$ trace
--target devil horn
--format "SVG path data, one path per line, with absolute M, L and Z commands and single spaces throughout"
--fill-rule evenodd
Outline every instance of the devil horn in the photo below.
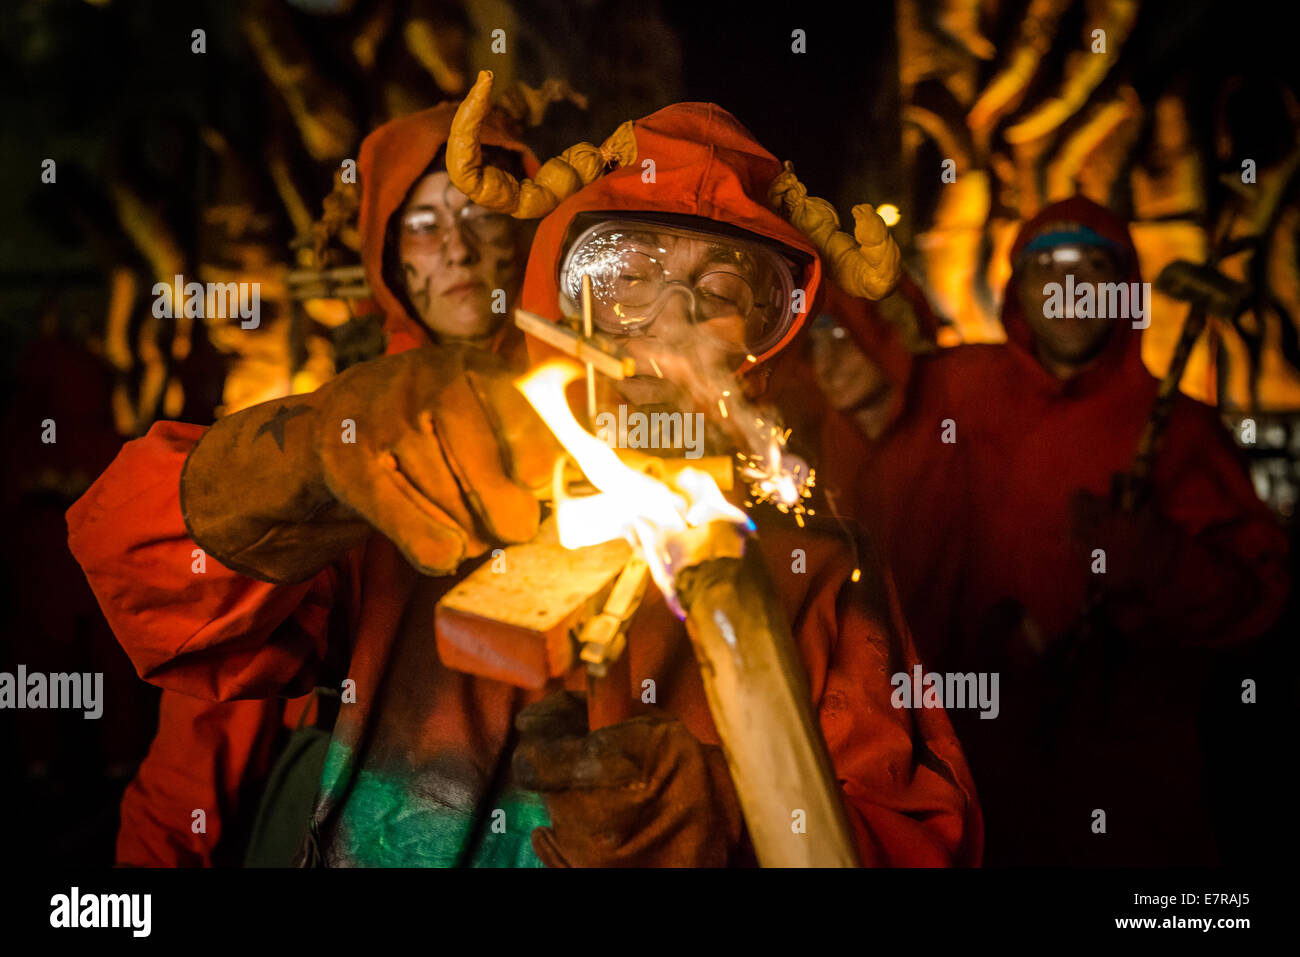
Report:
M 473 87 L 458 108 L 452 123 L 446 151 L 446 164 L 451 181 L 477 205 L 522 219 L 538 218 L 546 215 L 565 199 L 599 177 L 608 165 L 622 166 L 635 162 L 637 151 L 632 121 L 625 122 L 599 147 L 584 142 L 571 147 L 545 163 L 534 178 L 519 181 L 503 170 L 483 163 L 481 151 L 481 129 L 489 110 L 493 76 L 490 71 L 481 71 Z
M 769 203 L 793 225 L 808 237 L 830 267 L 837 282 L 850 294 L 873 300 L 882 299 L 894 290 L 901 276 L 901 252 L 884 222 L 871 205 L 861 204 L 854 207 L 855 230 L 853 237 L 841 231 L 839 218 L 833 206 L 823 199 L 809 196 L 806 188 L 796 177 L 791 163 L 786 162 L 769 189 Z

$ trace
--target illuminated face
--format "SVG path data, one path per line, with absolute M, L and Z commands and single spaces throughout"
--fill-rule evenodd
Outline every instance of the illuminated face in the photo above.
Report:
M 509 311 L 493 311 L 494 298 L 501 305 L 501 289 L 507 301 L 513 299 L 521 276 L 516 255 L 516 235 L 511 218 L 476 206 L 452 183 L 447 172 L 435 172 L 418 181 L 402 211 L 398 250 L 407 296 L 422 322 L 443 341 L 480 340 L 491 335 Z
M 1068 276 L 1073 276 L 1074 289 L 1082 283 L 1100 284 L 1125 281 L 1125 277 L 1114 257 L 1104 248 L 1091 245 L 1063 245 L 1033 253 L 1020 268 L 1016 292 L 1041 362 L 1058 377 L 1065 378 L 1082 368 L 1102 352 L 1114 328 L 1115 319 L 1098 317 L 1080 318 L 1076 316 L 1049 317 L 1044 314 L 1048 297 L 1044 290 L 1048 284 L 1055 283 L 1066 289 Z
M 746 350 L 746 317 L 753 309 L 754 265 L 748 255 L 714 241 L 671 234 L 635 234 L 619 280 L 630 301 L 636 303 L 637 322 L 610 334 L 637 363 L 637 376 L 617 383 L 617 389 L 624 399 L 638 405 L 669 405 L 686 408 L 691 394 L 699 401 L 712 401 L 704 393 L 704 370 L 729 370 Z
M 725 229 L 655 222 L 634 212 L 623 217 L 611 215 L 582 229 L 567 249 L 558 274 L 563 310 L 570 315 L 581 315 L 584 284 L 590 285 L 592 322 L 596 331 L 618 342 L 637 364 L 637 375 L 614 386 L 618 396 L 639 405 L 672 405 L 685 410 L 687 397 L 697 406 L 711 406 L 735 384 L 734 373 L 751 356 L 769 351 L 787 333 L 794 320 L 794 267 L 787 255 L 770 242 L 724 234 Z

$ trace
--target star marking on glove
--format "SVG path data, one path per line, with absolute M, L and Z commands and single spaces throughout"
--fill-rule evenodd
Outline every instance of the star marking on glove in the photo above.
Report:
M 261 425 L 254 435 L 255 439 L 265 432 L 269 432 L 275 440 L 280 451 L 284 450 L 285 425 L 289 419 L 311 411 L 310 407 L 305 405 L 290 407 L 281 405 L 272 418 Z

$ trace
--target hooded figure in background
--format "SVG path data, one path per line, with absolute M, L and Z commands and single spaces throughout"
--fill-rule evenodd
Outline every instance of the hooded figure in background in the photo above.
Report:
M 1289 588 L 1286 536 L 1256 494 L 1237 451 L 1213 409 L 1178 394 L 1143 499 L 1130 511 L 1116 503 L 1114 477 L 1130 469 L 1159 384 L 1141 362 L 1141 331 L 1149 322 L 1150 297 L 1140 284 L 1137 255 L 1124 222 L 1088 199 L 1077 197 L 1049 206 L 1023 227 L 1011 251 L 1013 270 L 1002 309 L 1007 344 L 963 346 L 946 355 L 959 443 L 966 445 L 973 524 L 959 529 L 969 551 L 960 630 L 926 655 L 940 669 L 1002 672 L 1002 717 L 985 722 L 970 712 L 952 715 L 976 773 L 989 822 L 989 864 L 1210 865 L 1217 855 L 1203 796 L 1202 744 L 1195 725 L 1203 679 L 1216 651 L 1257 639 L 1277 620 Z M 1106 283 L 1127 283 L 1128 309 L 1116 311 Z M 1095 293 L 1091 310 L 1080 297 Z
M 341 683 L 343 694 L 304 856 L 329 865 L 726 865 L 753 860 L 686 630 L 652 588 L 631 623 L 627 643 L 634 688 L 653 680 L 657 703 L 631 720 L 589 733 L 576 695 L 550 695 L 450 670 L 437 658 L 433 629 L 435 605 L 495 543 L 530 541 L 540 524 L 536 490 L 550 480 L 557 450 L 547 431 L 511 384 L 506 363 L 481 351 L 443 342 L 363 363 L 311 393 L 244 410 L 207 430 L 165 422 L 131 445 L 69 514 L 70 543 L 117 634 L 143 676 L 166 688 L 213 700 L 302 694 L 317 683 Z M 655 162 L 655 174 L 626 164 L 576 191 L 542 221 L 530 257 L 521 305 L 555 320 L 581 275 L 612 280 L 596 304 L 597 319 L 638 360 L 638 376 L 602 392 L 601 402 L 688 410 L 701 396 L 700 366 L 733 372 L 773 356 L 797 333 L 818 293 L 821 251 L 765 203 L 782 166 L 728 114 L 712 104 L 677 104 L 621 129 L 624 146 Z M 975 864 L 980 859 L 981 825 L 969 774 L 943 711 L 893 707 L 889 675 L 911 670 L 916 656 L 879 556 L 862 553 L 860 576 L 838 530 L 798 528 L 785 516 L 760 523 L 759 540 L 811 681 L 812 703 L 833 762 L 861 861 L 875 865 Z M 366 234 L 406 190 L 381 187 L 391 201 L 362 216 Z M 189 571 L 196 543 L 209 553 L 206 575 Z M 803 309 L 788 308 L 795 287 L 805 292 Z M 575 692 L 585 679 L 576 671 L 565 686 Z
M 1122 220 L 1079 196 L 1048 207 L 1023 227 L 1011 253 L 1014 268 L 1003 307 L 1007 344 L 960 346 L 929 355 L 910 355 L 869 304 L 830 298 L 814 331 L 813 364 L 830 408 L 822 411 L 818 485 L 835 496 L 839 510 L 869 527 L 886 549 L 923 663 L 941 673 L 999 675 L 997 711 L 945 704 L 974 770 L 988 827 L 986 863 L 997 865 L 1205 865 L 1217 860 L 1202 781 L 1204 747 L 1196 727 L 1206 669 L 1219 651 L 1257 639 L 1277 618 L 1288 590 L 1285 536 L 1255 493 L 1236 450 L 1212 409 L 1178 394 L 1143 504 L 1130 513 L 1113 503 L 1111 478 L 1130 469 L 1159 384 L 1141 363 L 1141 330 L 1149 321 L 1135 250 Z M 1123 282 L 1127 315 L 1110 315 L 1109 283 Z M 1075 308 L 1087 287 L 1094 306 Z
M 278 698 L 215 702 L 168 689 L 162 693 L 157 732 L 149 752 L 123 795 L 116 856 L 119 866 L 197 866 L 290 863 L 306 829 L 324 755 L 317 736 L 286 742 L 289 729 L 321 727 L 326 738 L 338 709 L 337 682 L 330 681 L 329 695 L 310 694 L 286 701 Z M 362 259 L 373 299 L 360 313 L 377 313 L 383 324 L 390 354 L 433 342 L 461 342 L 502 355 L 515 368 L 526 364 L 522 337 L 508 320 L 508 305 L 518 297 L 528 240 L 524 226 L 474 205 L 450 183 L 442 156 L 456 105 L 448 103 L 389 122 L 366 137 L 360 153 Z M 503 119 L 494 114 L 485 126 L 484 141 L 494 161 L 518 175 L 535 174 L 539 164 Z M 203 826 L 195 829 L 194 809 L 204 810 Z M 493 291 L 505 291 L 494 309 Z
M 950 351 L 914 354 L 904 345 L 898 323 L 885 320 L 881 307 L 832 288 L 811 331 L 808 366 L 798 378 L 812 377 L 820 392 L 789 397 L 783 404 L 815 411 L 804 415 L 815 423 L 817 487 L 828 508 L 861 526 L 876 539 L 886 556 L 923 663 L 929 665 L 939 646 L 959 629 L 969 537 L 958 532 L 971 516 L 967 447 L 955 440 L 953 395 L 944 363 Z M 907 304 L 918 314 L 914 327 L 931 330 L 937 326 L 918 288 Z

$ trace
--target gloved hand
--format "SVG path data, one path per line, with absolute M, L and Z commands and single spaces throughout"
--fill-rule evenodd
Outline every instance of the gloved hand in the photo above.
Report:
M 396 544 L 416 568 L 429 575 L 452 572 L 464 558 L 482 555 L 492 541 L 525 542 L 537 533 L 541 505 L 531 491 L 549 481 L 560 446 L 512 382 L 513 376 L 495 356 L 477 350 L 427 347 L 360 364 L 323 386 L 316 446 L 326 484 L 336 499 L 353 509 Z M 338 424 L 348 417 L 356 422 L 356 444 L 341 442 Z
M 303 581 L 375 529 L 389 538 L 421 573 L 433 575 L 452 573 L 464 559 L 482 554 L 492 541 L 523 542 L 535 536 L 541 507 L 531 490 L 548 482 L 560 446 L 512 383 L 513 376 L 495 355 L 465 348 L 430 346 L 368 361 L 348 369 L 311 394 L 271 401 L 218 421 L 191 452 L 182 477 L 182 507 L 193 539 L 230 568 L 273 581 Z
M 1076 491 L 1071 501 L 1073 536 L 1078 546 L 1088 554 L 1090 566 L 1092 550 L 1104 549 L 1106 560 L 1106 571 L 1100 582 L 1108 593 L 1116 596 L 1141 597 L 1155 588 L 1168 588 L 1171 584 L 1170 577 L 1183 536 L 1180 529 L 1147 506 L 1128 512 L 1102 497 L 1083 489 Z
M 521 736 L 513 761 L 517 784 L 544 795 L 552 826 L 533 831 L 533 846 L 540 859 L 549 867 L 648 866 L 691 867 L 726 866 L 741 842 L 743 819 L 721 749 L 701 744 L 679 720 L 653 710 L 620 723 L 588 733 L 585 701 L 581 695 L 566 692 L 548 697 L 522 710 L 515 720 Z

